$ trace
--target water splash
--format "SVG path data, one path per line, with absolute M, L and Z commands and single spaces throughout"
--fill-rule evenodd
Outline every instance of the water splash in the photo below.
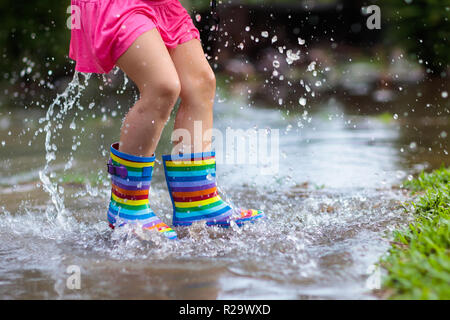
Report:
M 50 165 L 52 161 L 56 160 L 56 156 L 57 146 L 51 141 L 62 127 L 62 123 L 67 112 L 72 109 L 79 103 L 82 94 L 87 86 L 90 75 L 86 74 L 83 82 L 80 82 L 80 73 L 76 72 L 73 78 L 62 94 L 57 94 L 57 96 L 47 109 L 46 116 L 40 119 L 39 123 L 44 124 L 44 127 L 39 129 L 36 133 L 45 132 L 45 143 L 44 143 L 46 155 L 45 157 L 46 161 L 44 168 L 39 171 L 39 177 L 42 183 L 43 189 L 50 195 L 50 199 L 53 206 L 47 206 L 46 211 L 46 215 L 48 219 L 57 221 L 62 226 L 69 228 L 71 224 L 66 222 L 69 217 L 66 213 L 66 209 L 64 204 L 63 189 L 59 189 L 56 181 L 52 181 L 54 174 L 50 169 Z M 70 162 L 74 159 L 71 157 Z

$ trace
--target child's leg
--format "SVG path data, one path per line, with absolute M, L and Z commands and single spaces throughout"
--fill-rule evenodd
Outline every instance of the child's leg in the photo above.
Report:
M 130 110 L 125 119 L 121 130 L 120 145 L 116 143 L 112 144 L 110 149 L 111 153 L 108 163 L 108 171 L 111 175 L 112 186 L 110 203 L 108 211 L 108 220 L 112 228 L 126 224 L 139 225 L 144 229 L 156 230 L 170 239 L 177 239 L 176 233 L 156 216 L 149 205 L 149 191 L 155 159 L 152 155 L 160 138 L 161 132 L 180 93 L 180 85 L 176 70 L 165 46 L 157 30 L 154 29 L 141 35 L 119 59 L 117 64 L 136 84 L 140 92 L 140 99 Z
M 119 59 L 117 64 L 139 88 L 140 98 L 127 114 L 121 129 L 120 144 L 120 151 L 129 154 L 140 156 L 151 156 L 154 152 L 160 138 L 161 133 L 173 107 L 180 93 L 180 82 L 175 68 L 171 58 L 159 33 L 156 28 L 141 35 Z
M 216 85 L 214 73 L 206 60 L 200 41 L 196 39 L 194 39 L 176 47 L 175 49 L 170 49 L 169 51 L 178 74 L 181 84 L 181 103 L 175 121 L 174 130 L 179 129 L 185 129 L 190 132 L 192 145 L 186 142 L 183 146 L 183 152 L 186 153 L 208 151 L 211 143 L 210 138 L 203 142 L 201 137 L 194 137 L 194 121 L 201 121 L 203 133 L 212 128 L 213 122 L 213 105 Z
M 210 226 L 230 227 L 232 220 L 239 226 L 249 222 L 253 222 L 264 217 L 263 211 L 239 209 L 234 208 L 222 200 L 218 192 L 216 182 L 216 175 L 215 152 L 209 152 L 211 142 L 210 138 L 206 141 L 201 141 L 196 136 L 193 145 L 183 144 L 183 155 L 163 155 L 163 160 L 167 183 L 174 209 L 173 226 L 188 226 L 196 222 L 203 221 Z M 194 135 L 194 121 L 202 121 L 203 136 L 206 131 L 212 128 L 213 105 L 215 92 L 215 77 L 204 55 L 200 42 L 195 39 L 180 45 L 175 49 L 169 51 L 181 82 L 181 97 L 182 101 L 177 115 L 174 129 L 186 129 L 190 132 L 191 140 Z

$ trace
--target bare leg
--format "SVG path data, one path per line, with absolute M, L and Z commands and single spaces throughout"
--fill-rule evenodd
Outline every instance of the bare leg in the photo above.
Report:
M 168 189 L 171 193 L 174 212 L 173 225 L 186 225 L 199 220 L 209 225 L 230 226 L 232 220 L 238 227 L 249 221 L 253 222 L 264 217 L 263 212 L 256 210 L 234 209 L 220 198 L 217 188 L 215 170 L 215 158 L 211 157 L 211 162 L 202 163 L 200 171 L 197 164 L 198 156 L 195 157 L 186 157 L 180 161 L 172 161 L 185 170 L 189 170 L 189 178 L 195 178 L 195 183 L 202 183 L 195 185 L 183 176 L 179 176 L 172 166 L 165 165 L 166 176 L 171 176 L 170 182 L 167 178 Z M 205 136 L 212 127 L 213 121 L 213 105 L 215 93 L 215 79 L 214 74 L 205 58 L 200 42 L 195 39 L 181 45 L 169 51 L 181 82 L 181 104 L 175 120 L 174 131 L 188 131 L 192 141 L 195 131 L 195 124 L 202 123 L 202 132 L 198 132 L 197 136 L 190 144 L 186 141 L 175 141 L 177 150 L 181 143 L 184 153 L 193 153 L 209 151 L 211 147 L 210 137 L 203 138 L 198 136 Z M 193 186 L 187 190 L 172 189 L 180 183 L 184 186 Z M 186 212 L 186 208 L 193 208 L 194 210 Z M 167 159 L 162 159 L 167 165 Z M 205 219 L 205 209 L 208 213 Z
M 118 60 L 117 64 L 139 88 L 140 98 L 130 110 L 126 116 L 121 129 L 120 144 L 120 151 L 137 156 L 151 156 L 154 152 L 159 141 L 161 133 L 170 115 L 172 109 L 180 93 L 180 82 L 172 60 L 156 28 L 141 35 Z
M 211 139 L 204 133 L 210 132 L 213 125 L 213 107 L 216 85 L 214 73 L 206 60 L 200 41 L 196 39 L 194 39 L 176 47 L 175 49 L 168 49 L 178 74 L 181 84 L 181 103 L 175 121 L 174 130 L 181 129 L 185 129 L 190 133 L 191 141 L 181 141 L 183 151 L 187 153 L 207 151 L 211 148 Z M 194 136 L 194 122 L 201 123 L 202 129 L 202 136 Z M 180 141 L 173 141 L 176 143 L 180 143 Z

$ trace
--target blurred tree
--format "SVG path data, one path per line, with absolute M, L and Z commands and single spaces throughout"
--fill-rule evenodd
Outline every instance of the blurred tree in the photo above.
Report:
M 405 49 L 418 60 L 422 60 L 426 68 L 435 75 L 440 75 L 441 72 L 449 68 L 450 60 L 450 0 L 381 0 L 380 3 L 382 15 L 385 21 L 387 26 L 390 30 L 386 33 L 388 42 L 393 45 L 397 45 Z
M 18 79 L 21 74 L 24 78 L 43 79 L 63 75 L 71 69 L 70 61 L 67 57 L 70 37 L 70 32 L 66 25 L 69 16 L 67 11 L 70 1 L 52 0 L 41 1 L 7 0 L 0 0 L 0 11 L 2 15 L 0 22 L 0 75 L 2 79 Z M 450 59 L 450 47 L 449 43 L 450 31 L 450 0 L 378 0 L 362 1 L 360 5 L 379 4 L 385 22 L 382 28 L 391 29 L 386 33 L 389 43 L 403 47 L 410 53 L 423 60 L 425 65 L 436 74 L 449 67 Z M 310 4 L 334 3 L 342 1 L 334 0 L 232 0 L 223 2 L 222 6 L 230 3 L 255 4 L 261 4 L 288 3 L 297 4 L 306 2 Z M 180 0 L 190 10 L 205 11 L 210 4 L 210 0 Z
M 52 0 L 40 1 L 0 0 L 0 11 L 2 15 L 0 22 L 0 66 L 3 78 L 16 77 L 14 73 L 20 75 L 21 70 L 28 70 L 22 73 L 22 77 L 30 77 L 31 73 L 35 78 L 48 77 L 50 68 L 60 74 L 64 72 L 64 66 L 68 65 L 67 57 L 70 37 L 70 31 L 65 24 L 69 16 L 66 11 L 71 1 Z
M 68 52 L 70 37 L 70 31 L 67 27 L 66 23 L 69 16 L 67 10 L 70 4 L 70 0 L 63 1 L 59 0 L 33 1 L 19 0 L 0 0 L 0 11 L 2 15 L 0 22 L 0 63 L 1 79 L 15 82 L 19 79 L 49 80 L 68 73 L 72 69 L 68 57 Z M 207 10 L 210 5 L 210 0 L 180 0 L 188 10 L 203 11 Z M 282 3 L 298 3 L 304 0 L 232 0 L 225 3 L 259 4 Z M 333 2 L 337 0 L 308 0 L 316 3 L 325 2 Z

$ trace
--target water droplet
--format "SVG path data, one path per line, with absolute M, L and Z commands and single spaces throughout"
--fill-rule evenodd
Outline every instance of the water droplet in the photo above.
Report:
M 266 31 L 262 31 L 261 34 L 262 37 L 267 38 L 269 37 L 269 33 Z
M 316 62 L 314 61 L 310 63 L 307 68 L 307 71 L 311 72 L 311 71 L 315 70 Z
M 280 66 L 280 62 L 278 60 L 274 60 L 273 63 L 273 67 L 275 68 L 279 68 Z
M 301 97 L 299 100 L 299 104 L 303 106 L 305 106 L 307 101 L 304 97 Z
M 295 53 L 292 52 L 292 50 L 287 50 L 286 54 L 287 56 L 286 60 L 288 64 L 292 64 L 295 60 L 296 61 L 300 59 L 300 51 L 298 51 Z

